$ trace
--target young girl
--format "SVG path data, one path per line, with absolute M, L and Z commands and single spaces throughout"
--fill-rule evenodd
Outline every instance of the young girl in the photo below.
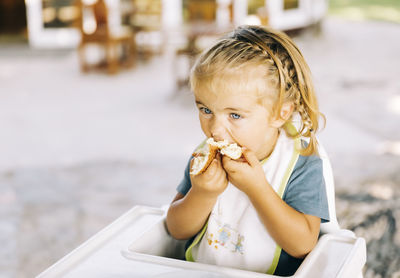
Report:
M 236 29 L 202 54 L 192 70 L 190 78 L 191 87 L 194 93 L 202 130 L 206 136 L 217 141 L 225 140 L 236 143 L 243 148 L 243 157 L 237 160 L 219 154 L 202 174 L 190 176 L 190 160 L 183 179 L 177 188 L 178 192 L 168 211 L 167 218 L 167 227 L 171 235 L 178 239 L 190 239 L 186 252 L 187 260 L 278 275 L 291 275 L 296 271 L 302 260 L 315 247 L 320 231 L 320 223 L 330 221 L 321 160 L 318 156 L 318 148 L 315 133 L 318 129 L 319 110 L 308 67 L 302 55 L 289 37 L 282 33 L 258 26 L 244 26 Z

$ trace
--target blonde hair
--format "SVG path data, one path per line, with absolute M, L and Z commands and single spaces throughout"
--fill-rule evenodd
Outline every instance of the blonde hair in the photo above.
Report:
M 211 91 L 216 91 L 211 87 L 220 85 L 229 86 L 228 78 L 237 80 L 238 74 L 246 75 L 247 69 L 256 68 L 257 75 L 251 74 L 246 76 L 253 79 L 244 85 L 233 81 L 236 90 L 249 85 L 260 95 L 261 100 L 264 104 L 268 99 L 272 100 L 272 113 L 276 118 L 280 117 L 280 111 L 284 103 L 294 103 L 294 111 L 283 127 L 288 135 L 294 138 L 302 136 L 310 139 L 308 146 L 301 150 L 301 154 L 306 155 L 317 153 L 317 142 L 315 134 L 319 126 L 319 117 L 322 117 L 325 123 L 325 117 L 319 110 L 314 88 L 311 78 L 310 70 L 301 53 L 292 40 L 285 34 L 265 27 L 255 26 L 240 26 L 231 33 L 221 39 L 209 49 L 204 51 L 191 70 L 190 79 L 191 90 L 195 91 L 205 85 L 210 87 Z M 289 124 L 293 121 L 293 116 L 296 112 L 301 116 L 301 122 L 297 132 L 293 132 Z M 256 77 L 261 75 L 263 77 L 256 82 Z

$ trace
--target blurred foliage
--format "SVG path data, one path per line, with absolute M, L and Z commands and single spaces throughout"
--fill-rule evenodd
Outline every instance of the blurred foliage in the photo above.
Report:
M 299 0 L 284 0 L 284 10 L 286 10 L 295 9 L 299 7 Z
M 398 23 L 400 23 L 400 0 L 330 0 L 329 9 L 329 14 L 355 20 L 380 20 Z
M 247 11 L 249 15 L 256 14 L 258 9 L 265 6 L 265 0 L 248 0 L 247 5 L 247 7 L 248 11 Z

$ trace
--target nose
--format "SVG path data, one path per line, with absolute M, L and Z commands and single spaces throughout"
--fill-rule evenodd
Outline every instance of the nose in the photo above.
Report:
M 221 141 L 225 139 L 229 140 L 229 135 L 225 124 L 222 120 L 215 117 L 215 118 L 211 123 L 210 128 L 211 136 L 217 141 Z

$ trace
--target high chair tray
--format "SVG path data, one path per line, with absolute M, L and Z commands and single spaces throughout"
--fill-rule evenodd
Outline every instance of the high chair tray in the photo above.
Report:
M 151 226 L 160 221 L 165 213 L 164 209 L 142 206 L 135 206 L 96 234 L 36 277 L 38 278 L 57 277 L 97 277 L 150 277 L 169 272 L 174 269 L 170 267 L 153 265 L 137 261 L 128 260 L 121 255 L 121 250 L 125 248 L 146 229 Z
M 276 277 L 271 275 L 184 261 L 175 258 L 182 258 L 184 250 L 184 241 L 178 241 L 169 236 L 166 230 L 164 221 L 165 215 L 164 209 L 141 206 L 136 206 L 120 217 L 42 273 L 37 278 L 58 277 L 156 277 L 162 278 L 199 277 Z M 321 237 L 316 247 L 307 257 L 293 277 L 356 277 L 361 274 L 361 270 L 365 262 L 365 243 L 364 239 L 331 234 L 327 234 Z

